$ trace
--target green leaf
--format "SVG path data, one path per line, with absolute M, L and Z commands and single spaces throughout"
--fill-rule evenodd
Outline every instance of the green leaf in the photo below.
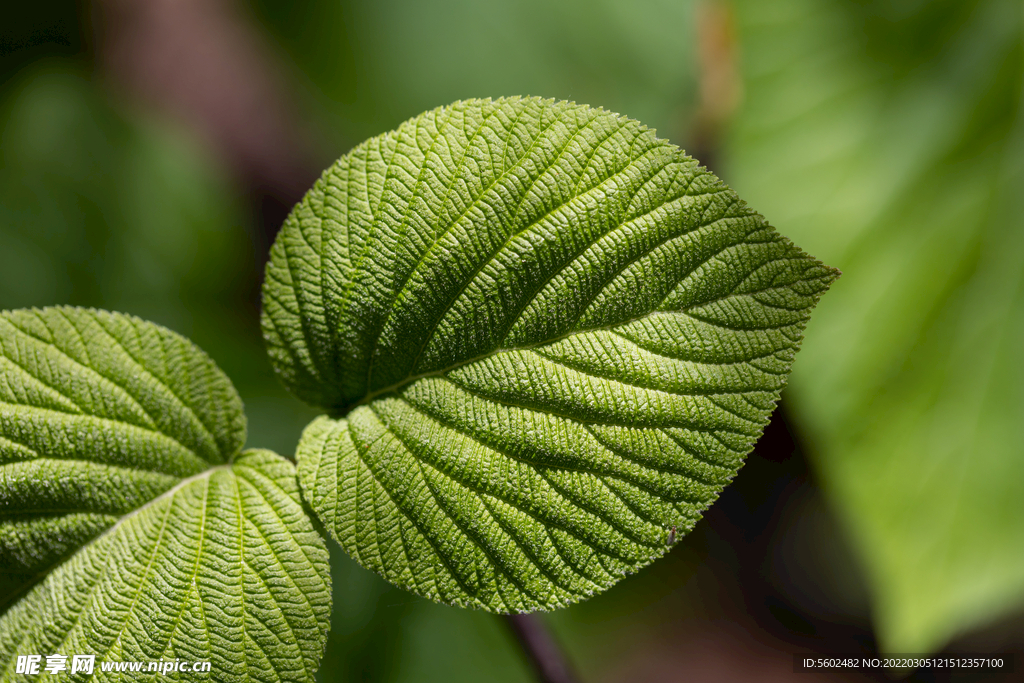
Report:
M 326 637 L 330 595 L 326 548 L 302 508 L 293 464 L 268 451 L 239 452 L 245 439 L 245 419 L 237 392 L 211 359 L 187 340 L 159 326 L 122 315 L 70 307 L 0 313 L 0 566 L 10 585 L 39 583 L 0 618 L 0 680 L 14 680 L 18 654 L 97 654 L 97 661 L 209 660 L 217 680 L 312 680 Z
M 782 388 L 810 310 L 837 273 L 796 249 L 698 163 L 633 120 L 590 107 L 533 98 L 471 101 L 433 110 L 357 147 L 330 168 L 291 214 L 273 248 L 264 289 L 264 329 L 272 361 L 287 387 L 330 413 L 309 425 L 298 448 L 299 477 L 307 499 L 330 531 L 355 559 L 397 584 L 441 602 L 504 611 L 554 608 L 600 591 L 661 555 L 691 527 L 735 473 L 765 425 Z
M 891 652 L 926 652 L 940 649 L 952 638 L 1024 609 L 1024 419 L 1024 193 L 1024 121 L 1021 117 L 1024 34 L 1020 4 L 1011 0 L 926 2 L 912 12 L 896 3 L 831 3 L 814 0 L 786 0 L 771 3 L 743 2 L 739 9 L 747 71 L 747 102 L 731 140 L 730 176 L 746 196 L 787 225 L 795 237 L 847 273 L 817 312 L 788 396 L 824 490 L 849 531 L 866 573 L 880 646 Z

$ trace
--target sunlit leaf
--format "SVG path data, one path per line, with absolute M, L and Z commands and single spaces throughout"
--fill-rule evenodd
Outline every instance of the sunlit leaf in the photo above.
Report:
M 245 421 L 235 388 L 207 356 L 188 341 L 164 328 L 125 316 L 71 307 L 0 313 L 0 570 L 35 586 L 0 617 L 0 681 L 16 680 L 17 656 L 34 653 L 95 654 L 97 680 L 119 679 L 120 674 L 101 671 L 101 662 L 210 661 L 214 680 L 312 680 L 325 642 L 330 610 L 330 586 L 326 548 L 302 508 L 293 464 L 268 451 L 239 452 L 245 438 Z
M 361 145 L 330 168 L 290 216 L 275 244 L 264 288 L 264 330 L 273 362 L 288 388 L 330 413 L 308 426 L 297 451 L 303 492 L 332 534 L 357 560 L 399 585 L 442 602 L 505 611 L 553 608 L 598 592 L 660 556 L 691 527 L 732 477 L 764 427 L 783 386 L 811 309 L 837 273 L 793 247 L 705 168 L 634 121 L 591 107 L 531 98 L 474 100 L 431 111 Z

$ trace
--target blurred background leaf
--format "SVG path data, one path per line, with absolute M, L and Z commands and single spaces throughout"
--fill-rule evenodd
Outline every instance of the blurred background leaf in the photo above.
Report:
M 1019 609 L 1024 601 L 1024 207 L 1024 123 L 1020 107 L 1024 73 L 1024 12 L 1019 2 L 832 2 L 821 0 L 739 4 L 747 99 L 729 142 L 729 178 L 740 193 L 803 247 L 846 273 L 814 317 L 787 398 L 823 486 L 850 532 L 869 578 L 881 646 L 896 652 L 928 652 L 944 646 L 951 637 Z
M 68 303 L 126 310 L 191 336 L 228 372 L 246 401 L 251 444 L 290 454 L 312 412 L 279 388 L 263 352 L 258 325 L 258 290 L 268 247 L 285 214 L 323 168 L 353 145 L 422 111 L 465 97 L 534 94 L 600 105 L 639 119 L 699 156 L 800 246 L 846 271 L 812 322 L 782 407 L 738 478 L 672 554 L 602 596 L 547 617 L 587 681 L 887 680 L 885 673 L 793 674 L 792 652 L 876 652 L 880 647 L 1024 652 L 1022 590 L 1022 276 L 1021 8 L 1016 1 L 775 0 L 769 3 L 702 0 L 430 0 L 251 2 L 236 0 L 56 0 L 6 8 L 0 41 L 0 308 Z M 332 548 L 335 610 L 320 681 L 528 681 L 529 672 L 500 620 L 485 614 L 446 608 L 398 591 Z M 910 681 L 958 680 L 917 672 Z

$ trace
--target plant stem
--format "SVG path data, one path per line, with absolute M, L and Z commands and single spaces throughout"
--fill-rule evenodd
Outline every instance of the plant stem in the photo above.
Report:
M 564 652 L 540 617 L 535 614 L 510 614 L 503 617 L 531 665 L 539 683 L 579 683 L 579 679 Z

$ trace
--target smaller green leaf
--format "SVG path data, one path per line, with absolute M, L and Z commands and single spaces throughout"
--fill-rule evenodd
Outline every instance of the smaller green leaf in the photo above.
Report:
M 0 471 L 4 477 L 0 504 L 0 569 L 7 573 L 39 574 L 127 514 L 186 478 L 229 460 L 245 442 L 246 426 L 240 398 L 230 382 L 209 357 L 184 338 L 164 328 L 128 316 L 67 307 L 0 312 Z
M 325 644 L 331 599 L 326 547 L 302 508 L 294 464 L 268 451 L 238 452 L 245 440 L 245 421 L 238 393 L 212 360 L 188 340 L 157 325 L 119 314 L 71 308 L 0 312 L 0 569 L 11 601 L 39 582 L 0 618 L 0 682 L 23 679 L 15 670 L 18 654 L 96 654 L 98 661 L 210 660 L 214 681 L 312 680 Z M 122 674 L 97 670 L 95 680 L 119 679 Z

